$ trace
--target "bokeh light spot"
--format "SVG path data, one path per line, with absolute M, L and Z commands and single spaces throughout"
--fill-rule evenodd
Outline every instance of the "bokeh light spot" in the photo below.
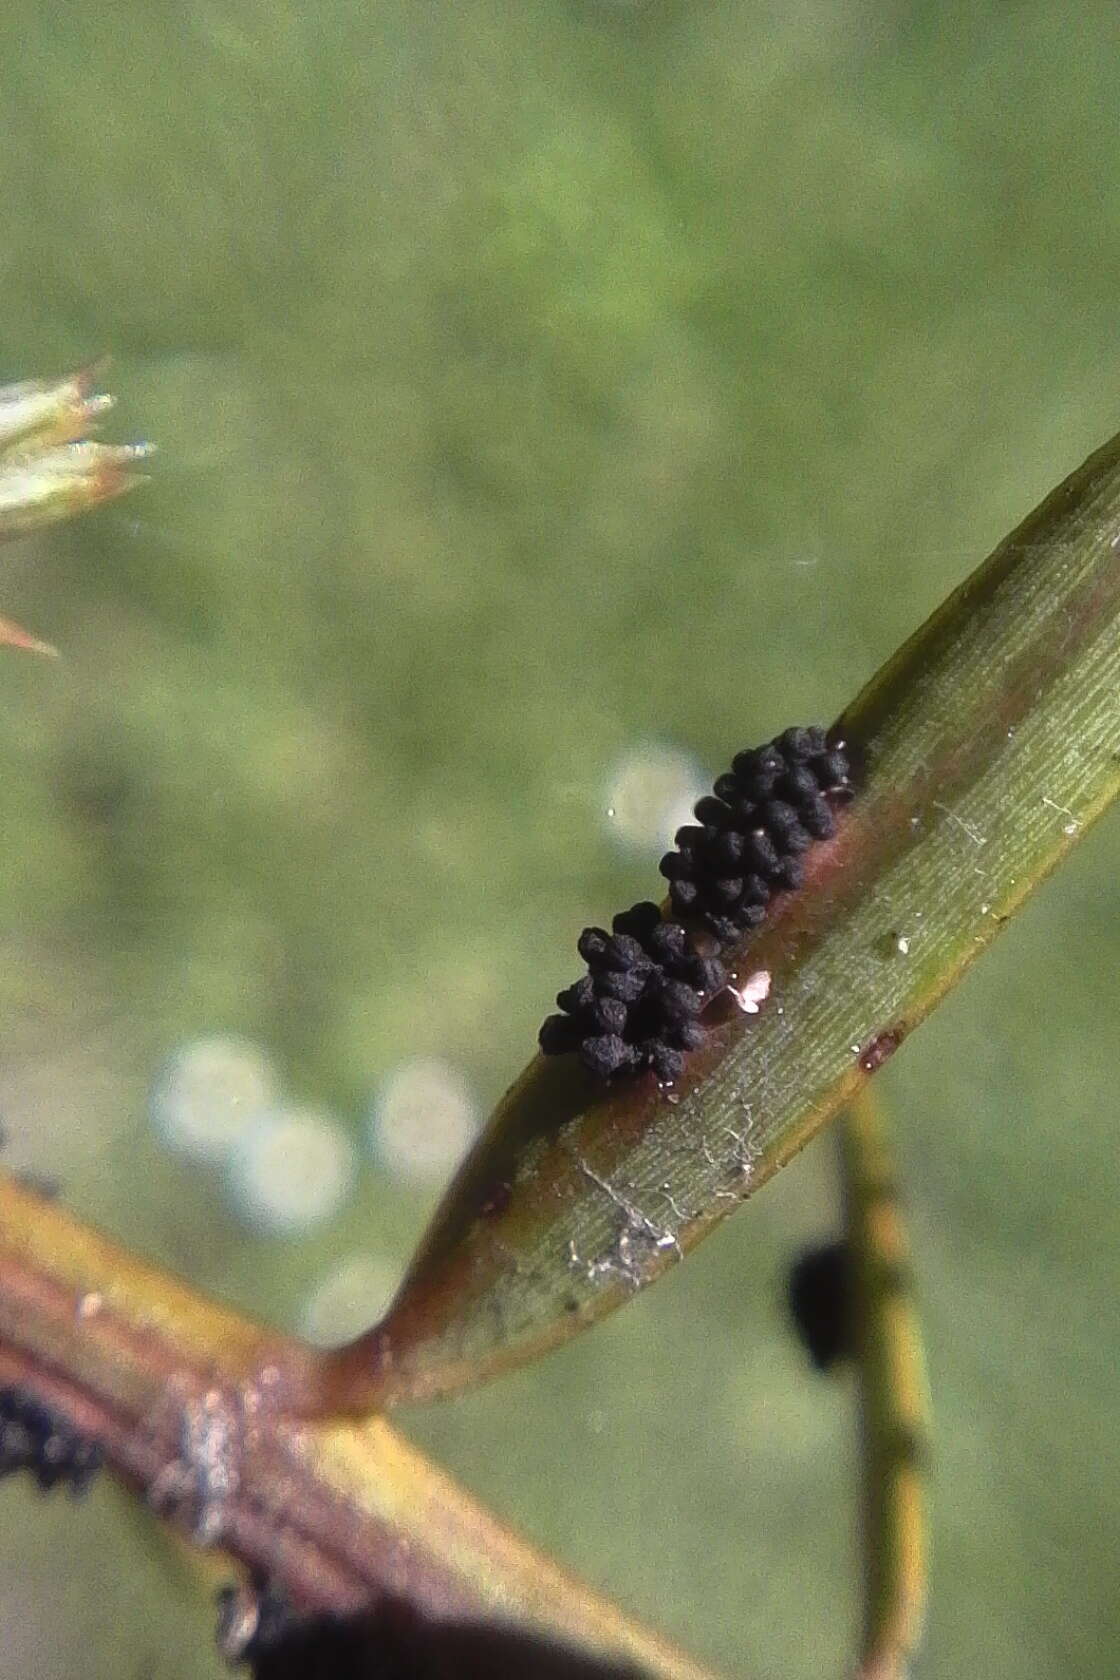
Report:
M 390 1173 L 413 1183 L 431 1183 L 446 1178 L 473 1140 L 479 1127 L 479 1110 L 473 1094 L 462 1072 L 450 1063 L 434 1058 L 418 1058 L 399 1065 L 387 1077 L 373 1097 L 369 1125 L 370 1145 L 375 1156 Z
M 173 1055 L 157 1079 L 150 1098 L 152 1123 L 169 1146 L 195 1161 L 220 1163 L 261 1110 L 272 1106 L 278 1095 L 278 1080 L 272 1059 L 257 1045 L 233 1035 L 212 1035 L 189 1042 Z
M 305 1340 L 317 1346 L 330 1347 L 351 1340 L 376 1322 L 388 1306 L 400 1280 L 400 1269 L 388 1257 L 372 1253 L 358 1252 L 345 1258 L 322 1278 L 306 1299 L 300 1318 L 299 1330 Z
M 706 779 L 698 762 L 691 754 L 667 744 L 647 740 L 628 749 L 617 762 L 608 776 L 605 812 L 608 829 L 617 842 L 628 849 L 645 853 L 661 852 L 669 846 L 676 829 L 692 820 L 693 804 L 707 792 Z
M 236 1143 L 229 1160 L 227 1188 L 232 1203 L 245 1222 L 267 1234 L 299 1236 L 334 1216 L 353 1187 L 356 1174 L 355 1150 L 346 1132 L 332 1117 L 316 1109 L 278 1108 L 261 1114 Z

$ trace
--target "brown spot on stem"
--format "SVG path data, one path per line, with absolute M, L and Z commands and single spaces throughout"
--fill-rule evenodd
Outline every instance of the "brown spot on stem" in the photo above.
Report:
M 861 1052 L 859 1058 L 859 1066 L 865 1073 L 873 1074 L 890 1058 L 904 1039 L 906 1030 L 903 1026 L 895 1026 L 887 1029 L 876 1035 Z
M 485 1218 L 498 1216 L 508 1208 L 512 1198 L 512 1186 L 510 1182 L 501 1180 L 495 1183 L 479 1207 L 479 1215 Z

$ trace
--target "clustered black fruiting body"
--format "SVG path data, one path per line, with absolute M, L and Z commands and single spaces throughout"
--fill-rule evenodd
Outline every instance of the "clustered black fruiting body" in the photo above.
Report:
M 670 884 L 670 902 L 678 920 L 664 920 L 657 905 L 645 901 L 614 917 L 611 930 L 586 928 L 577 945 L 589 972 L 556 997 L 561 1011 L 545 1020 L 538 1039 L 545 1055 L 576 1053 L 591 1072 L 606 1080 L 651 1069 L 664 1084 L 679 1076 L 687 1052 L 698 1047 L 705 1036 L 699 1017 L 707 1001 L 727 984 L 727 973 L 717 954 L 762 920 L 773 893 L 799 887 L 803 874 L 802 855 L 814 841 L 830 838 L 836 830 L 830 798 L 850 789 L 850 764 L 842 744 L 830 744 L 824 728 L 791 728 L 765 746 L 736 755 L 731 769 L 695 807 L 696 825 L 681 828 L 659 868 Z M 698 954 L 692 930 L 702 930 L 715 945 L 715 955 Z
M 75 1496 L 84 1493 L 101 1465 L 102 1453 L 98 1444 L 80 1436 L 60 1421 L 37 1399 L 17 1387 L 0 1389 L 0 1478 L 26 1469 L 31 1472 L 41 1490 L 49 1491 L 59 1485 L 66 1485 Z
M 814 841 L 832 838 L 836 824 L 828 798 L 848 788 L 850 769 L 843 747 L 829 747 L 824 728 L 790 728 L 770 744 L 736 755 L 731 770 L 716 781 L 713 792 L 694 807 L 698 825 L 682 828 L 676 835 L 676 850 L 663 857 L 660 871 L 670 882 L 670 899 L 677 916 L 702 925 L 723 945 L 763 919 L 768 902 L 776 891 L 798 888 L 803 877 L 802 855 Z
M 614 917 L 611 934 L 600 928 L 585 929 L 577 945 L 588 966 L 588 973 L 556 997 L 563 1013 L 549 1017 L 541 1028 L 540 1045 L 547 1055 L 576 1051 L 590 1071 L 604 1078 L 651 1068 L 660 1080 L 668 1082 L 680 1075 L 685 1053 L 703 1042 L 704 1032 L 698 1018 L 705 999 L 726 985 L 727 973 L 717 958 L 698 956 L 683 925 L 663 920 L 657 905 L 645 901 Z

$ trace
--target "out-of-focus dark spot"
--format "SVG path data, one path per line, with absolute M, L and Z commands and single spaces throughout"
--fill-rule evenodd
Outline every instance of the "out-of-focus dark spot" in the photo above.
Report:
M 851 1294 L 851 1261 L 847 1243 L 840 1239 L 808 1250 L 796 1260 L 790 1270 L 787 1295 L 789 1309 L 796 1331 L 814 1366 L 823 1372 L 854 1355 L 854 1333 Z
M 134 800 L 135 780 L 122 755 L 106 743 L 93 743 L 85 750 L 76 747 L 66 755 L 56 767 L 56 789 L 69 815 L 89 830 L 108 830 L 119 823 Z
M 499 1181 L 491 1187 L 479 1209 L 480 1216 L 485 1218 L 498 1216 L 508 1208 L 512 1198 L 512 1185 L 506 1181 Z
M 897 1465 L 902 1465 L 921 1471 L 928 1469 L 930 1457 L 929 1446 L 925 1438 L 913 1429 L 901 1425 L 893 1431 L 887 1445 L 887 1450 L 892 1461 Z
M 896 1261 L 879 1261 L 874 1268 L 876 1285 L 881 1293 L 904 1296 L 912 1291 L 913 1281 L 911 1269 L 908 1264 Z
M 59 1485 L 66 1485 L 75 1497 L 85 1492 L 101 1465 L 102 1455 L 99 1445 L 78 1435 L 30 1393 L 18 1388 L 0 1389 L 0 1478 L 25 1470 L 31 1472 L 41 1491 L 49 1491 Z
M 523 1633 L 480 1623 L 449 1623 L 429 1620 L 401 1600 L 385 1599 L 366 1611 L 347 1616 L 296 1616 L 274 1588 L 263 1590 L 257 1615 L 246 1618 L 243 1595 L 229 1589 L 221 1598 L 219 1636 L 226 1654 L 247 1665 L 255 1680 L 641 1680 L 641 1671 L 630 1665 L 603 1661 Z M 231 1650 L 228 1636 L 244 1626 L 252 1630 L 239 1650 Z

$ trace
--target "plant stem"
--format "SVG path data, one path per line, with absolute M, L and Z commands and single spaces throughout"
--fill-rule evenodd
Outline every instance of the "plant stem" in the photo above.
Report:
M 927 1016 L 1120 791 L 1120 440 L 1114 439 L 1061 484 L 891 659 L 841 716 L 837 728 L 860 763 L 856 792 L 834 838 L 810 850 L 803 886 L 771 901 L 767 920 L 727 957 L 742 976 L 765 975 L 770 997 L 759 1015 L 714 1021 L 671 1093 L 647 1076 L 608 1087 L 566 1057 L 537 1057 L 509 1091 L 442 1202 L 397 1297 L 382 1323 L 321 1361 L 318 1398 L 353 1411 L 452 1392 L 534 1358 L 620 1306 L 679 1259 L 790 1159 L 849 1102 Z
M 860 1680 L 903 1680 L 921 1637 L 926 1598 L 926 1541 L 924 1485 L 928 1443 L 928 1410 L 922 1342 L 911 1287 L 910 1254 L 886 1128 L 877 1102 L 866 1091 L 846 1110 L 838 1127 L 858 1369 L 864 1474 L 865 1620 Z
M 653 1680 L 710 1680 L 709 1672 L 578 1583 L 510 1531 L 378 1418 L 362 1424 L 311 1425 L 285 1412 L 293 1375 L 307 1362 L 306 1350 L 191 1292 L 183 1283 L 140 1262 L 26 1188 L 0 1176 L 0 1385 L 31 1393 L 77 1433 L 100 1444 L 108 1465 L 162 1517 L 201 1543 L 218 1546 L 256 1575 L 275 1580 L 298 1609 L 350 1612 L 391 1593 L 428 1617 L 502 1622 L 609 1661 L 637 1664 Z

